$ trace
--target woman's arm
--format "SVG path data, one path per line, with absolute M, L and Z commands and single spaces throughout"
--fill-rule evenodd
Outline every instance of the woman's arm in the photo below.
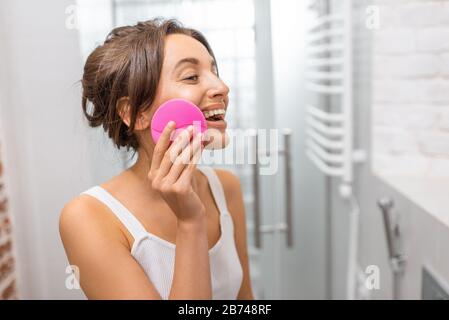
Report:
M 176 241 L 175 263 L 173 281 L 170 294 L 169 299 L 212 299 L 212 291 L 208 244 L 206 217 L 199 221 L 190 223 L 178 222 Z
M 69 202 L 62 210 L 59 223 L 60 234 L 69 262 L 78 268 L 81 288 L 89 299 L 161 299 L 159 294 L 141 267 L 130 253 L 130 245 L 119 224 L 104 205 L 87 195 L 82 195 Z M 211 299 L 211 285 L 208 256 L 207 230 L 205 221 L 198 220 L 197 223 L 185 224 L 178 224 L 177 241 L 174 276 L 169 299 Z
M 252 290 L 250 275 L 247 247 L 247 235 L 245 211 L 242 192 L 239 178 L 231 172 L 223 169 L 215 169 L 222 183 L 226 197 L 228 209 L 233 219 L 234 225 L 234 236 L 238 253 L 243 270 L 243 280 L 237 299 L 244 300 L 253 300 L 254 298 Z
M 79 282 L 84 293 L 88 299 L 162 299 L 142 269 L 130 253 L 130 245 L 125 235 L 118 226 L 118 222 L 114 221 L 105 205 L 87 195 L 81 195 L 68 203 L 62 210 L 59 221 L 59 232 L 70 264 L 76 266 L 79 271 Z

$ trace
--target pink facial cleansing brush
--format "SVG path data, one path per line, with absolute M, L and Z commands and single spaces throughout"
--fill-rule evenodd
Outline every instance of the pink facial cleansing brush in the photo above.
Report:
M 151 122 L 151 134 L 154 141 L 156 144 L 169 121 L 174 121 L 176 124 L 175 132 L 171 139 L 173 140 L 185 129 L 190 125 L 192 125 L 196 128 L 196 132 L 204 133 L 207 129 L 207 122 L 201 110 L 196 105 L 189 101 L 184 99 L 172 99 L 163 103 L 156 111 Z

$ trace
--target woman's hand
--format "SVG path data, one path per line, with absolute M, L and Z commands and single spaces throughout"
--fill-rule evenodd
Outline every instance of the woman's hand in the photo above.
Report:
M 148 176 L 153 188 L 158 191 L 178 218 L 178 222 L 191 222 L 203 218 L 205 214 L 205 207 L 192 186 L 192 180 L 196 165 L 201 156 L 202 148 L 201 133 L 196 133 L 194 127 L 192 126 L 185 130 L 170 144 L 170 140 L 175 124 L 172 122 L 165 127 L 163 132 L 155 147 Z M 194 139 L 191 141 L 192 134 Z

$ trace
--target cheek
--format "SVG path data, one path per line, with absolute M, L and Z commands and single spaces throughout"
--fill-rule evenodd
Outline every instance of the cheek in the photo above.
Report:
M 202 100 L 205 93 L 204 89 L 201 89 L 201 87 L 197 85 L 193 85 L 189 86 L 181 86 L 174 90 L 170 93 L 170 97 L 167 99 L 176 98 L 180 98 L 185 99 L 190 101 L 198 106 L 199 106 Z

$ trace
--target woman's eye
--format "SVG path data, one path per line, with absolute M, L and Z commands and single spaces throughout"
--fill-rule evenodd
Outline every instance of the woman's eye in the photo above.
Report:
M 184 79 L 185 80 L 193 80 L 194 81 L 198 79 L 198 76 L 196 75 L 192 76 L 189 77 Z

